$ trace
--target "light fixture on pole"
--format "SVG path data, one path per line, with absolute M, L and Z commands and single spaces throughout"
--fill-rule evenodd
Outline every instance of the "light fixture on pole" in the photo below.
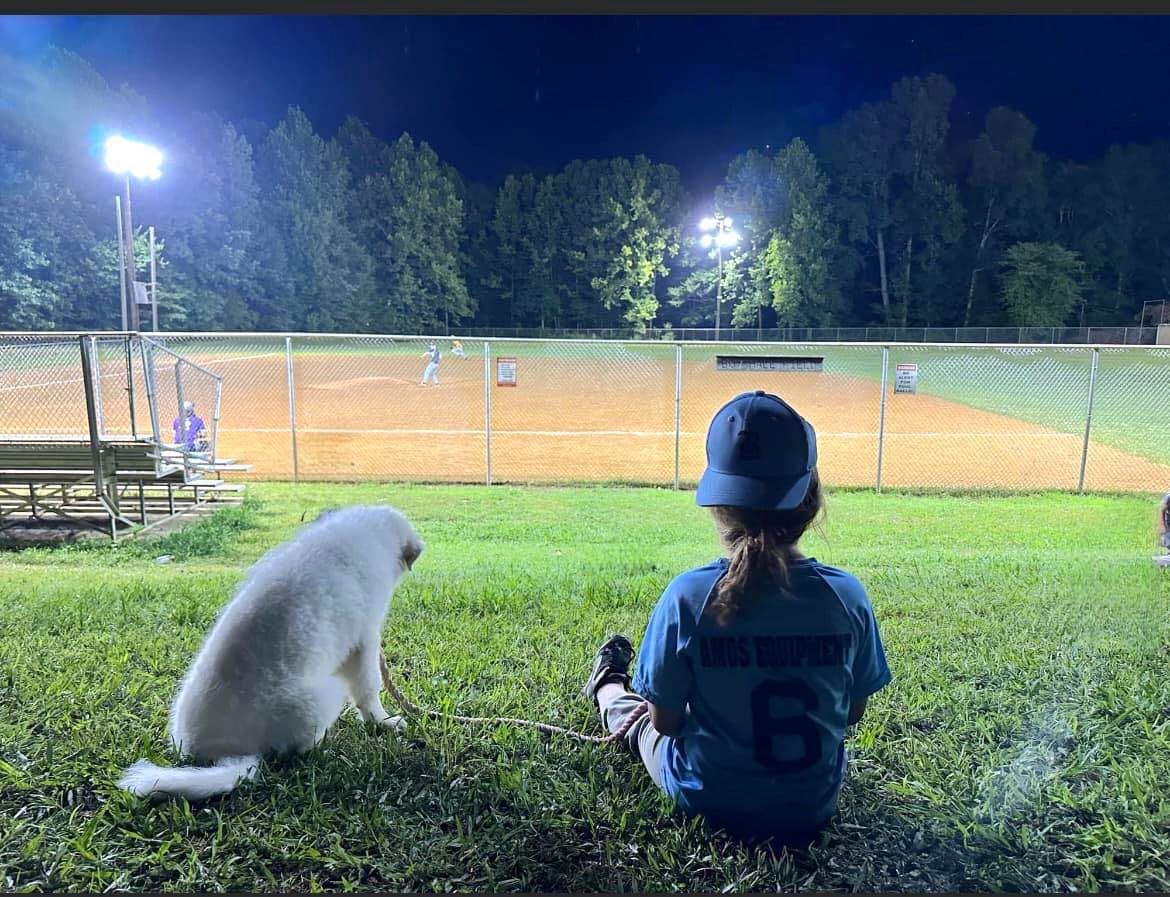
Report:
M 709 249 L 712 245 L 716 246 L 718 259 L 717 278 L 717 288 L 715 322 L 715 339 L 719 340 L 721 325 L 722 270 L 723 249 L 735 247 L 741 237 L 732 228 L 732 219 L 718 212 L 712 217 L 704 217 L 699 224 L 699 229 L 704 232 L 699 244 L 705 249 Z
M 142 180 L 157 180 L 161 175 L 161 164 L 164 156 L 157 148 L 116 135 L 108 138 L 105 143 L 105 164 L 108 170 L 124 177 L 124 194 L 122 213 L 124 217 L 123 230 L 125 268 L 122 274 L 125 287 L 125 303 L 129 308 L 123 310 L 131 330 L 139 330 L 139 304 L 135 290 L 136 276 L 136 265 L 131 211 L 130 188 L 130 177 Z

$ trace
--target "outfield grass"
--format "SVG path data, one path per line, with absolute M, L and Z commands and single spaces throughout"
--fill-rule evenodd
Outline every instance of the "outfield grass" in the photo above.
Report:
M 173 763 L 165 744 L 166 708 L 193 652 L 248 564 L 325 505 L 389 499 L 408 512 L 430 545 L 395 599 L 384 644 L 400 681 L 420 702 L 476 714 L 522 715 L 598 730 L 589 706 L 575 697 L 597 643 L 614 629 L 639 637 L 658 593 L 673 574 L 717 553 L 710 526 L 689 495 L 664 490 L 255 485 L 249 504 L 154 544 L 47 549 L 0 556 L 0 888 L 67 890 L 756 890 L 795 889 L 926 890 L 1170 889 L 1170 684 L 1167 680 L 1170 576 L 1150 563 L 1154 507 L 1142 498 L 1053 495 L 982 497 L 832 494 L 826 525 L 807 545 L 819 558 L 854 571 L 870 589 L 895 677 L 850 740 L 852 763 L 837 819 L 812 849 L 792 853 L 749 850 L 672 814 L 639 765 L 619 751 L 504 729 L 486 731 L 422 721 L 402 737 L 372 735 L 348 717 L 312 755 L 266 767 L 259 780 L 203 805 L 141 803 L 113 788 L 122 767 L 142 756 Z

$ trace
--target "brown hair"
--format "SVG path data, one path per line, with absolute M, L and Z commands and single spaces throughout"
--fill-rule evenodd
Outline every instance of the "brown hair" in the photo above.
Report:
M 823 498 L 818 474 L 815 468 L 805 497 L 795 509 L 783 511 L 754 510 L 727 506 L 712 506 L 710 510 L 721 538 L 729 552 L 729 568 L 719 582 L 709 610 L 720 625 L 726 625 L 738 612 L 748 594 L 758 587 L 769 584 L 785 589 L 789 581 L 788 567 L 796 555 L 795 545 L 823 509 Z

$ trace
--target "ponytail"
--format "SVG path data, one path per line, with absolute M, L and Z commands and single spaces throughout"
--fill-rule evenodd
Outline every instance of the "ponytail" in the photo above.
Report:
M 764 511 L 722 506 L 711 507 L 717 529 L 729 553 L 729 568 L 718 584 L 715 597 L 708 608 L 719 625 L 726 625 L 740 611 L 744 601 L 751 592 L 768 585 L 785 590 L 789 583 L 789 566 L 796 554 L 795 545 L 823 508 L 823 499 L 818 476 L 815 469 L 805 497 L 795 509 L 783 511 Z

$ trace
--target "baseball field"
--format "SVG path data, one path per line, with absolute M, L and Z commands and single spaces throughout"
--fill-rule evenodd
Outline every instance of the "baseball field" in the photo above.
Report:
M 684 485 L 697 479 L 704 462 L 704 433 L 713 412 L 743 389 L 766 389 L 786 399 L 813 423 L 819 435 L 821 472 L 831 485 L 868 487 L 877 480 L 879 430 L 883 434 L 881 483 L 890 488 L 1029 490 L 1077 488 L 1083 464 L 1085 489 L 1100 491 L 1160 491 L 1170 478 L 1170 349 L 1102 349 L 1094 382 L 1094 414 L 1085 453 L 1091 353 L 1082 347 L 968 347 L 906 346 L 891 347 L 885 409 L 882 421 L 880 348 L 872 346 L 685 346 L 679 364 L 673 345 L 649 343 L 492 343 L 485 370 L 484 343 L 468 341 L 466 358 L 445 352 L 438 385 L 420 386 L 425 340 L 298 338 L 292 356 L 293 408 L 289 400 L 289 365 L 283 338 L 168 338 L 170 347 L 224 379 L 218 453 L 250 465 L 253 479 L 288 479 L 294 476 L 294 440 L 290 419 L 295 420 L 295 473 L 302 479 L 484 482 L 490 469 L 492 482 L 613 482 L 671 484 L 675 477 L 675 390 L 678 377 L 678 477 Z M 84 432 L 84 398 L 75 360 L 42 358 L 34 368 L 0 365 L 0 433 Z M 127 428 L 124 360 L 103 354 L 101 386 L 108 426 Z M 718 355 L 820 357 L 820 370 L 804 372 L 722 370 L 716 359 Z M 182 376 L 185 394 L 210 423 L 211 380 L 189 368 Z M 171 365 L 159 364 L 158 385 L 164 432 L 178 408 Z M 894 366 L 904 361 L 919 366 L 915 393 L 894 391 Z M 516 385 L 498 385 L 500 358 L 515 359 Z M 141 382 L 136 394 L 139 427 L 147 418 Z

